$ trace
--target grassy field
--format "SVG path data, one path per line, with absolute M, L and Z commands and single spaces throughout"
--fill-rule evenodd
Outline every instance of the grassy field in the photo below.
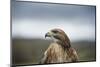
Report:
M 50 41 L 42 39 L 12 39 L 12 60 L 13 64 L 19 64 L 17 65 L 24 64 L 38 64 L 43 56 L 44 51 L 47 49 L 50 43 Z M 95 61 L 96 59 L 96 46 L 95 42 L 91 41 L 78 41 L 74 42 L 71 42 L 72 47 L 76 49 L 76 50 L 78 54 L 80 63 L 82 61 Z

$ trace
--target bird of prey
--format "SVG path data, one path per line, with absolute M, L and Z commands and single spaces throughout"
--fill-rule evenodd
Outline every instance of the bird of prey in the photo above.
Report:
M 45 52 L 44 55 L 43 60 L 42 58 L 41 63 L 45 64 L 52 63 L 57 63 L 72 62 L 77 62 L 78 60 L 78 56 L 75 49 L 71 47 L 70 41 L 68 37 L 64 31 L 60 29 L 56 28 L 51 30 L 45 34 L 45 37 L 50 37 L 53 41 Z

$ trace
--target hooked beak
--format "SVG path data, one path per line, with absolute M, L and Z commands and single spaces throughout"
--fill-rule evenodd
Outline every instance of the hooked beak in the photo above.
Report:
M 47 32 L 45 35 L 45 39 L 47 37 L 51 37 L 52 33 L 51 32 Z

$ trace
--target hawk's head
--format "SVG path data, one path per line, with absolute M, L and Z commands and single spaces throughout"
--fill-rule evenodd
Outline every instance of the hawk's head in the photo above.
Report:
M 50 37 L 55 41 L 53 42 L 59 43 L 63 46 L 68 48 L 69 46 L 70 48 L 70 41 L 66 34 L 63 30 L 59 29 L 55 28 L 57 29 L 53 29 L 46 33 L 45 36 L 46 37 Z

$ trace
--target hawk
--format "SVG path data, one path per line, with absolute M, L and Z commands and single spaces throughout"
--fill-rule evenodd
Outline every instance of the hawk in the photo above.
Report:
M 45 64 L 52 63 L 59 63 L 70 62 L 74 62 L 78 61 L 78 56 L 75 49 L 73 48 L 72 47 L 69 39 L 65 32 L 63 30 L 56 28 L 51 30 L 45 34 L 45 38 L 48 37 L 50 37 L 53 41 L 45 52 L 44 55 L 43 60 L 42 58 L 41 63 Z

